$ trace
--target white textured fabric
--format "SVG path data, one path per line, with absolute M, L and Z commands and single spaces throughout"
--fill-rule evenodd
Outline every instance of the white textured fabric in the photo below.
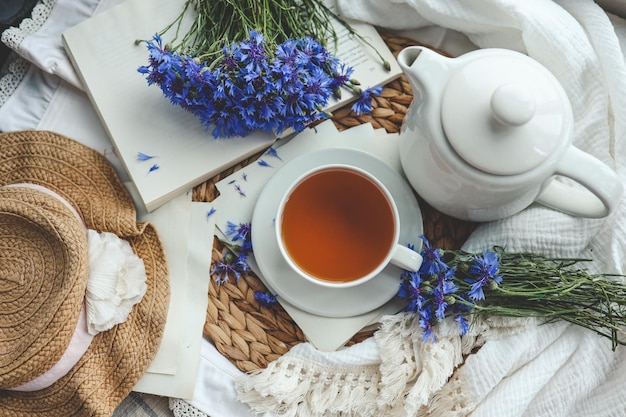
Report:
M 58 76 L 76 87 L 81 88 L 80 82 L 64 50 L 61 35 L 64 30 L 77 24 L 99 11 L 121 2 L 121 0 L 40 0 L 35 6 L 31 16 L 23 20 L 18 27 L 9 28 L 2 33 L 1 41 L 21 56 L 44 71 Z
M 115 168 L 122 181 L 129 181 L 128 175 L 124 169 L 122 164 L 115 154 L 113 146 L 86 94 L 55 76 L 45 72 L 32 64 L 27 64 L 23 77 L 16 82 L 15 89 L 0 108 L 0 132 L 31 129 L 50 130 L 78 139 L 86 145 L 103 154 Z M 18 62 L 26 62 L 20 58 Z
M 170 407 L 176 417 L 203 417 L 207 415 L 211 417 L 270 417 L 269 414 L 257 415 L 246 405 L 238 401 L 234 384 L 235 378 L 243 374 L 220 353 L 210 341 L 203 339 L 201 347 L 201 359 L 193 399 L 188 401 L 177 399 L 170 399 Z

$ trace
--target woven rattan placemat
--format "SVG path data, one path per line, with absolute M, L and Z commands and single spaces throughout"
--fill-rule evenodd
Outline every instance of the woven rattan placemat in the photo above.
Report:
M 209 294 L 209 304 L 203 333 L 214 342 L 218 350 L 241 370 L 245 372 L 262 368 L 288 351 L 292 346 L 305 340 L 303 333 L 281 306 L 277 303 L 269 307 L 260 305 L 254 298 L 254 292 L 266 290 L 261 281 L 253 273 L 217 286 L 215 279 L 210 279 Z M 370 123 L 376 128 L 384 128 L 391 134 L 399 131 L 408 107 L 413 98 L 411 88 L 406 78 L 402 76 L 384 86 L 381 97 L 376 97 L 373 111 L 366 115 L 355 115 L 348 106 L 333 112 L 333 120 L 339 131 L 361 124 Z M 434 246 L 455 250 L 465 241 L 474 228 L 475 224 L 451 218 L 435 210 L 418 197 L 424 224 L 424 233 Z M 218 181 L 254 161 L 260 156 L 262 152 L 247 159 L 193 189 L 193 201 L 211 201 L 219 195 L 215 185 Z M 381 33 L 394 55 L 407 46 L 418 44 L 412 40 Z M 225 248 L 216 238 L 212 256 L 213 261 L 221 260 Z M 372 332 L 366 331 L 356 335 L 349 343 L 356 343 L 370 336 Z

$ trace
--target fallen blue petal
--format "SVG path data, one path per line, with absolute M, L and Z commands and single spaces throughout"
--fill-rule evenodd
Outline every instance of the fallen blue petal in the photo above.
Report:
M 268 292 L 262 292 L 258 291 L 254 293 L 254 297 L 256 301 L 260 304 L 264 306 L 270 306 L 275 303 L 277 302 L 277 300 L 276 295 L 273 295 Z
M 276 149 L 271 147 L 267 150 L 266 154 L 267 154 L 278 159 L 282 161 L 282 159 L 279 155 Z
M 141 152 L 138 152 L 137 155 L 137 160 L 142 161 L 150 160 L 151 159 L 155 157 L 155 156 L 145 154 Z
M 241 197 L 246 197 L 246 195 L 244 191 L 243 191 L 239 185 L 235 185 L 235 188 L 237 192 L 238 192 Z

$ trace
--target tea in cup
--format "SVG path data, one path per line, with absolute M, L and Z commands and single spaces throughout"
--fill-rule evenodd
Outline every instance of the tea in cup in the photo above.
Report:
M 419 253 L 399 243 L 400 226 L 398 209 L 390 193 L 380 181 L 364 170 L 353 166 L 341 164 L 330 164 L 309 170 L 292 183 L 280 202 L 276 218 L 276 234 L 279 248 L 287 264 L 296 272 L 309 281 L 324 286 L 354 286 L 372 279 L 391 263 L 405 270 L 417 271 L 421 265 L 422 259 Z

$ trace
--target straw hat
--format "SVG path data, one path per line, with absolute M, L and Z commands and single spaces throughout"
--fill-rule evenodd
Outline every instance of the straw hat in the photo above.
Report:
M 163 333 L 169 302 L 169 280 L 164 250 L 156 231 L 150 223 L 137 223 L 135 208 L 129 195 L 106 158 L 85 146 L 62 135 L 44 131 L 22 131 L 0 134 L 0 416 L 110 416 L 144 373 L 157 352 Z M 145 294 L 123 322 L 95 335 L 85 347 L 85 351 L 66 373 L 48 387 L 28 392 L 9 390 L 35 380 L 62 360 L 83 315 L 89 265 L 88 243 L 85 228 L 114 234 L 128 242 L 145 267 Z

